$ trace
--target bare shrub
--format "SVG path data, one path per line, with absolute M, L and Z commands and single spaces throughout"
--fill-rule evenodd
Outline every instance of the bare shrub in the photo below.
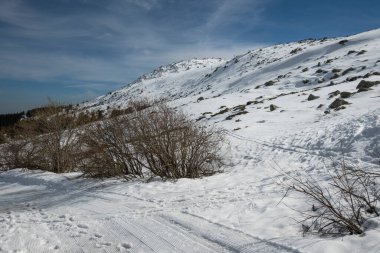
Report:
M 91 118 L 81 114 L 77 116 L 71 115 L 65 107 L 54 104 L 39 108 L 33 112 L 33 118 L 22 120 L 18 126 L 20 133 L 17 138 L 7 143 L 3 148 L 4 159 L 0 159 L 6 165 L 11 168 L 23 167 L 43 169 L 58 173 L 66 172 L 80 169 L 89 176 L 98 177 L 122 176 L 126 178 L 149 176 L 158 176 L 165 179 L 194 178 L 210 175 L 218 171 L 221 160 L 219 152 L 223 139 L 222 132 L 217 130 L 205 127 L 188 119 L 186 115 L 169 107 L 163 100 L 151 101 L 147 99 L 140 99 L 129 103 L 128 108 L 110 118 L 97 122 L 92 122 Z
M 4 136 L 4 143 L 0 147 L 0 164 L 3 170 L 18 168 L 40 169 L 39 162 L 40 161 L 38 140 L 35 137 L 31 130 L 29 122 L 25 124 L 25 121 L 21 121 L 11 128 L 9 128 Z
M 86 154 L 82 168 L 85 173 L 91 176 L 101 177 L 114 176 L 123 176 L 127 178 L 136 177 L 142 177 L 148 174 L 166 179 L 195 178 L 212 174 L 216 172 L 221 159 L 218 154 L 219 149 L 222 143 L 222 132 L 201 126 L 188 119 L 186 115 L 171 108 L 163 101 L 150 101 L 146 99 L 133 101 L 129 103 L 127 114 L 111 118 L 99 124 L 89 126 L 83 134 L 83 139 L 86 149 Z
M 16 138 L 18 139 L 7 140 L 9 141 L 1 146 L 0 155 L 0 164 L 3 170 L 18 168 L 40 169 L 40 158 L 39 145 L 33 140 L 25 138 Z
M 34 125 L 31 129 L 38 135 L 37 139 L 40 146 L 39 152 L 42 159 L 39 160 L 41 161 L 40 168 L 58 173 L 72 171 L 76 169 L 81 152 L 81 144 L 78 137 L 78 131 L 76 123 L 76 118 L 62 110 L 61 107 L 55 104 L 50 104 L 35 116 L 34 121 Z
M 207 128 L 192 121 L 182 112 L 176 111 L 168 106 L 164 101 L 159 101 L 141 111 L 135 106 L 136 102 L 129 105 L 136 110 L 130 116 L 129 124 L 127 127 L 133 137 L 133 144 L 135 148 L 143 158 L 146 167 L 152 174 L 160 177 L 169 179 L 188 178 L 196 178 L 213 174 L 217 171 L 221 161 L 219 154 L 219 150 L 223 140 L 222 132 L 215 129 Z M 138 100 L 137 105 L 142 104 Z
M 4 166 L 10 168 L 15 168 L 26 167 L 32 169 L 36 168 L 60 173 L 70 171 L 76 168 L 80 154 L 81 146 L 77 137 L 76 121 L 74 116 L 65 112 L 64 107 L 52 103 L 47 106 L 39 108 L 33 112 L 33 117 L 19 122 L 15 128 L 16 130 L 14 136 L 3 145 L 2 150 Z
M 295 191 L 306 195 L 313 204 L 311 210 L 304 213 L 306 219 L 302 220 L 304 232 L 316 232 L 322 234 L 338 235 L 347 234 L 361 234 L 363 231 L 362 224 L 369 218 L 375 216 L 379 216 L 377 205 L 380 198 L 378 185 L 373 177 L 363 169 L 358 169 L 349 165 L 344 160 L 337 164 L 333 164 L 332 171 L 329 175 L 330 179 L 327 186 L 323 186 L 315 179 L 310 177 L 306 178 L 292 178 L 293 184 L 289 187 Z
M 129 126 L 127 117 L 115 117 L 96 124 L 89 125 L 82 133 L 81 142 L 85 145 L 84 158 L 81 169 L 86 175 L 94 177 L 106 177 L 121 176 L 126 178 L 139 177 L 143 177 L 143 165 L 140 160 L 140 156 L 131 142 L 131 137 L 126 127 Z

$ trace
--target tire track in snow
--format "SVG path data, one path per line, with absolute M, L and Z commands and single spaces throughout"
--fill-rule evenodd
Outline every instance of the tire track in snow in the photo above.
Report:
M 131 252 L 200 252 L 204 253 L 209 252 L 230 252 L 235 253 L 239 252 L 243 253 L 254 252 L 258 253 L 262 252 L 297 253 L 301 251 L 282 244 L 258 238 L 220 224 L 214 223 L 200 217 L 194 215 L 182 213 L 168 214 L 163 213 L 162 215 L 150 216 L 138 219 L 132 219 L 126 215 L 116 217 L 103 221 L 104 228 L 115 239 L 119 241 L 119 245 L 124 241 L 134 246 L 127 250 Z M 104 252 L 113 252 L 107 250 Z
M 167 221 L 159 216 L 155 217 L 151 217 L 150 222 L 142 222 L 143 226 L 154 231 L 160 231 L 164 232 L 159 236 L 162 238 L 166 238 L 165 240 L 169 239 L 172 244 L 183 252 L 188 252 L 190 248 L 194 252 L 227 252 L 227 250 L 219 245 L 194 235 L 185 230 L 180 227 L 176 226 L 172 223 Z
M 185 229 L 190 233 L 207 240 L 216 243 L 230 252 L 243 253 L 254 252 L 258 253 L 263 252 L 271 253 L 269 252 L 300 253 L 300 251 L 285 245 L 255 237 L 250 235 L 217 223 L 214 223 L 208 220 L 198 216 L 187 213 L 181 213 L 179 214 L 161 216 L 166 220 L 176 225 Z
M 136 252 L 240 252 L 300 252 L 283 245 L 260 239 L 216 223 L 185 213 L 177 213 L 181 208 L 177 205 L 182 205 L 180 200 L 174 206 L 162 204 L 127 195 L 123 201 L 114 197 L 115 194 L 105 192 L 104 196 L 96 202 L 84 202 L 73 207 L 64 214 L 58 210 L 30 208 L 25 208 L 22 223 L 36 225 L 35 229 L 27 228 L 15 237 L 21 238 L 27 233 L 32 232 L 37 235 L 40 230 L 42 235 L 39 239 L 19 246 L 31 252 L 76 252 L 80 253 L 95 252 L 117 252 L 121 251 Z M 44 244 L 45 239 L 52 242 Z M 215 198 L 218 192 L 214 192 Z M 119 206 L 116 210 L 114 205 Z M 222 200 L 216 198 L 217 202 Z
M 198 238 L 192 235 L 182 231 L 177 228 L 174 229 L 167 225 L 158 222 L 154 219 L 150 217 L 145 217 L 145 219 L 132 219 L 126 216 L 121 217 L 116 217 L 103 224 L 106 229 L 119 238 L 117 238 L 120 242 L 125 241 L 133 246 L 128 250 L 131 252 L 200 252 L 204 253 L 211 252 L 226 252 L 221 247 L 201 238 Z

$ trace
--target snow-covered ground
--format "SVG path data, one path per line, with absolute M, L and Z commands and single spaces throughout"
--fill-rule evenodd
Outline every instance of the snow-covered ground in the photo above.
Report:
M 225 129 L 227 138 L 223 152 L 225 159 L 224 173 L 197 180 L 183 179 L 176 182 L 125 182 L 117 179 L 101 181 L 77 178 L 78 174 L 59 175 L 38 171 L 14 170 L 0 173 L 0 252 L 191 252 L 380 252 L 380 219 L 371 219 L 364 234 L 333 238 L 303 235 L 299 221 L 302 217 L 299 211 L 310 209 L 302 196 L 292 194 L 283 199 L 286 190 L 284 186 L 289 179 L 286 175 L 291 173 L 312 175 L 324 182 L 331 158 L 337 158 L 343 153 L 347 159 L 362 166 L 372 166 L 379 162 L 380 144 L 380 85 L 374 85 L 369 91 L 358 92 L 357 85 L 362 81 L 380 81 L 380 29 L 345 38 L 301 41 L 252 51 L 228 61 L 217 59 L 203 59 L 186 61 L 159 68 L 143 76 L 127 87 L 81 105 L 81 109 L 92 110 L 125 107 L 129 99 L 138 96 L 157 97 L 166 95 L 173 106 L 180 108 L 203 124 L 216 125 Z M 351 92 L 344 100 L 349 103 L 340 110 L 334 110 L 328 106 L 343 93 Z M 308 101 L 310 93 L 318 98 Z M 270 111 L 270 105 L 277 105 L 276 110 Z

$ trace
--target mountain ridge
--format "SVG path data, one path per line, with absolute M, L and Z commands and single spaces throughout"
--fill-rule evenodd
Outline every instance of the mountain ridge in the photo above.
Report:
M 296 42 L 275 45 L 249 51 L 229 60 L 223 60 L 219 58 L 192 59 L 178 62 L 159 67 L 141 76 L 131 83 L 122 88 L 83 104 L 84 108 L 101 107 L 106 104 L 111 107 L 123 107 L 125 100 L 138 96 L 164 96 L 171 100 L 198 94 L 203 92 L 210 93 L 223 93 L 238 92 L 244 89 L 253 89 L 262 86 L 280 85 L 279 89 L 309 87 L 313 85 L 317 87 L 329 84 L 331 80 L 340 82 L 345 81 L 344 75 L 338 77 L 336 72 L 332 74 L 332 70 L 342 68 L 342 65 L 346 67 L 342 72 L 353 66 L 344 62 L 356 62 L 361 59 L 367 61 L 363 66 L 373 68 L 370 63 L 377 65 L 373 62 L 375 54 L 371 54 L 373 50 L 377 50 L 376 44 L 379 40 L 380 34 L 380 29 L 370 31 L 347 37 L 315 39 L 309 39 Z M 345 74 L 360 73 L 365 71 L 357 69 Z M 363 55 L 368 58 L 370 53 L 369 59 L 364 59 Z M 310 69 L 316 71 L 311 74 Z M 357 47 L 363 47 L 360 51 Z

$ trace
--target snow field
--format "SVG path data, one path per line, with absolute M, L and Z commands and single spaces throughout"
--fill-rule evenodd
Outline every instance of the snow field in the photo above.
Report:
M 379 73 L 380 29 L 344 38 L 297 42 L 254 50 L 228 61 L 217 59 L 191 60 L 162 67 L 140 78 L 129 86 L 82 105 L 83 109 L 94 110 L 126 106 L 128 99 L 138 96 L 158 97 L 169 94 L 170 104 L 185 111 L 193 118 L 204 124 L 225 129 L 226 141 L 222 151 L 225 158 L 224 172 L 210 177 L 195 180 L 181 179 L 174 183 L 157 180 L 149 183 L 138 181 L 125 182 L 117 179 L 97 180 L 80 178 L 75 173 L 58 175 L 42 171 L 14 170 L 0 173 L 0 252 L 313 252 L 380 252 L 380 237 L 379 218 L 367 221 L 365 235 L 336 238 L 323 238 L 309 235 L 304 237 L 299 222 L 303 217 L 297 210 L 307 210 L 311 206 L 302 195 L 292 194 L 283 199 L 290 175 L 310 175 L 325 183 L 331 159 L 339 158 L 343 153 L 347 160 L 360 166 L 371 167 L 380 162 L 377 154 L 380 144 L 380 86 L 375 86 L 369 91 L 357 93 L 356 87 L 361 80 L 380 81 Z M 353 93 L 344 109 L 327 113 L 330 104 L 341 95 L 329 96 L 337 90 Z M 241 111 L 247 111 L 230 119 L 225 118 Z M 320 98 L 308 101 L 310 93 Z M 270 111 L 270 104 L 278 106 L 276 110 Z M 229 112 L 216 114 L 227 107 Z M 344 39 L 349 40 L 343 45 L 338 43 Z M 340 76 L 331 80 L 335 72 Z M 343 74 L 349 67 L 354 69 Z M 356 80 L 346 80 L 357 76 Z

